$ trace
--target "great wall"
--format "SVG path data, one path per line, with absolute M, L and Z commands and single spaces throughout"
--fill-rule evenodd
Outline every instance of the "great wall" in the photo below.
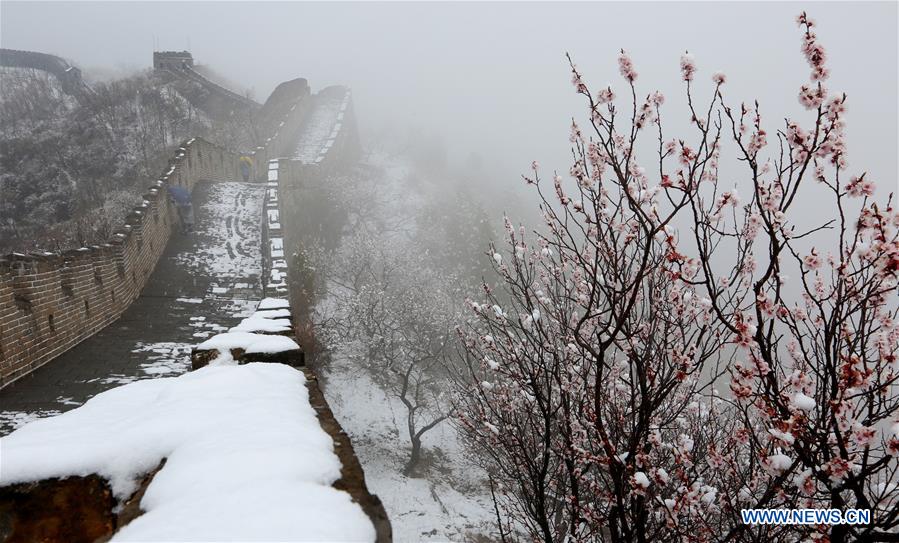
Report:
M 60 82 L 63 91 L 76 96 L 90 92 L 90 87 L 83 81 L 80 69 L 71 65 L 63 58 L 42 52 L 26 51 L 2 48 L 0 52 L 0 67 L 27 68 L 48 72 L 55 76 Z
M 13 254 L 0 257 L 0 400 L 6 413 L 51 415 L 71 409 L 98 393 L 126 382 L 188 372 L 191 346 L 248 316 L 260 298 L 290 298 L 292 273 L 285 254 L 285 230 L 281 225 L 293 212 L 279 196 L 321 178 L 323 174 L 353 164 L 360 151 L 350 91 L 343 87 L 328 87 L 313 95 L 304 78 L 281 83 L 262 106 L 213 82 L 194 70 L 189 53 L 154 53 L 154 69 L 201 84 L 221 100 L 250 111 L 269 135 L 256 149 L 230 150 L 198 137 L 178 146 L 163 173 L 152 183 L 120 229 L 105 244 L 55 253 Z M 390 524 L 378 499 L 367 491 L 363 472 L 349 442 L 318 390 L 313 372 L 294 356 L 285 362 L 302 367 L 322 427 L 333 438 L 343 469 L 336 487 L 347 491 L 373 521 L 379 542 L 391 540 Z M 0 65 L 46 70 L 59 78 L 62 59 L 40 53 L 3 50 Z M 188 237 L 180 232 L 178 210 L 168 193 L 168 187 L 182 187 L 190 193 L 198 214 L 196 232 Z M 10 501 L 36 498 L 31 489 L 24 496 L 0 487 L 0 509 L 9 512 Z M 249 157 L 253 164 L 249 182 L 242 182 L 241 157 Z M 8 433 L 22 421 L 8 417 L 0 420 L 0 435 Z M 295 317 L 306 300 L 290 300 Z M 47 511 L 47 515 L 66 515 L 65 511 Z M 53 496 L 57 488 L 39 490 Z
M 261 105 L 254 101 L 214 82 L 194 69 L 193 57 L 189 52 L 184 51 L 180 52 L 154 52 L 154 71 L 165 71 L 177 78 L 185 78 L 196 82 L 223 98 L 233 103 L 235 107 L 249 109 L 254 111 L 259 109 Z

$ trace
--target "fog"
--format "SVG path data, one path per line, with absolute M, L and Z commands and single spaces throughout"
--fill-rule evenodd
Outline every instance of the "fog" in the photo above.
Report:
M 196 59 L 264 100 L 279 82 L 296 77 L 307 77 L 314 91 L 332 83 L 352 86 L 361 133 L 370 144 L 387 134 L 414 131 L 444 144 L 451 158 L 479 157 L 500 188 L 513 188 L 532 160 L 566 172 L 569 162 L 567 137 L 571 116 L 583 118 L 584 104 L 572 90 L 565 52 L 569 52 L 594 88 L 610 82 L 621 91 L 624 87 L 615 62 L 620 47 L 630 51 L 639 74 L 638 91 L 642 95 L 658 88 L 666 94 L 667 127 L 686 129 L 678 61 L 685 48 L 696 56 L 701 97 L 711 93 L 710 75 L 720 69 L 729 76 L 725 94 L 732 101 L 758 98 L 770 124 L 787 115 L 806 116 L 796 99 L 798 87 L 808 78 L 794 16 L 805 8 L 817 20 L 820 39 L 827 48 L 832 75 L 827 87 L 849 94 L 848 136 L 851 167 L 867 169 L 882 191 L 895 187 L 897 175 L 897 3 L 622 3 L 526 4 L 300 3 L 214 2 L 186 3 L 2 2 L 2 47 L 52 52 L 72 60 L 92 77 L 114 70 L 139 70 L 151 67 L 152 51 L 190 49 Z

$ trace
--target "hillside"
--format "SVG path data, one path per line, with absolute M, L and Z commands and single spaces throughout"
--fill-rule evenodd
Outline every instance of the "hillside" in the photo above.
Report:
M 140 190 L 162 170 L 171 151 L 186 138 L 197 135 L 210 136 L 227 146 L 235 146 L 245 139 L 240 126 L 212 122 L 169 83 L 147 72 L 94 85 L 94 94 L 79 101 L 64 93 L 55 78 L 44 73 L 23 69 L 3 69 L 0 74 L 3 92 L 0 98 L 0 252 L 65 249 L 105 241 L 131 205 L 139 202 Z

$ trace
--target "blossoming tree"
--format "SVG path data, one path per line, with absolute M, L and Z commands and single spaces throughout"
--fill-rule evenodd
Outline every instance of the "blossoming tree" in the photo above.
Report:
M 811 123 L 788 120 L 770 145 L 758 104 L 733 106 L 724 98 L 725 75 L 713 74 L 713 98 L 702 108 L 694 98 L 695 60 L 687 53 L 680 60 L 692 130 L 673 139 L 662 126 L 663 96 L 658 91 L 638 100 L 636 67 L 622 50 L 618 67 L 627 84 L 626 106 L 620 106 L 610 86 L 593 93 L 572 63 L 573 83 L 590 108 L 587 129 L 573 122 L 571 181 L 554 174 L 550 193 L 537 163 L 525 180 L 536 187 L 546 227 L 531 236 L 506 220 L 506 250 L 494 246 L 490 253 L 501 283 L 469 303 L 474 316 L 459 330 L 468 361 L 458 385 L 461 424 L 484 451 L 497 492 L 497 514 L 502 538 L 517 531 L 539 540 L 667 541 L 896 540 L 899 433 L 897 285 L 899 270 L 899 216 L 888 201 L 874 203 L 874 185 L 865 173 L 846 180 L 845 96 L 828 94 L 826 56 L 808 16 L 801 14 L 802 50 L 811 67 L 811 81 L 800 88 L 799 102 L 813 113 Z M 742 523 L 740 509 L 776 507 L 870 508 L 873 521 L 865 526 L 750 526 Z M 811 184 L 831 197 L 823 222 L 810 225 L 796 210 Z M 735 154 L 742 166 L 746 202 L 718 179 L 722 151 Z

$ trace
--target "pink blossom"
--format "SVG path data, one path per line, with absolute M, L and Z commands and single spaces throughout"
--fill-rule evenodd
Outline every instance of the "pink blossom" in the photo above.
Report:
M 846 113 L 845 97 L 832 97 L 828 103 L 827 108 L 827 112 L 829 120 L 834 120 Z
M 722 71 L 721 73 L 720 71 L 713 74 L 712 79 L 718 86 L 725 84 L 726 80 L 726 76 Z
M 800 473 L 794 478 L 794 482 L 796 485 L 804 495 L 809 496 L 813 495 L 816 489 L 815 481 L 812 476 L 812 470 L 808 469 Z
M 583 81 L 580 74 L 573 67 L 572 72 L 572 84 L 575 88 L 578 93 L 588 93 L 586 85 Z
M 813 270 L 816 270 L 820 268 L 822 264 L 821 259 L 817 252 L 817 250 L 813 248 L 811 251 L 811 253 L 804 258 L 804 262 L 806 267 Z
M 860 448 L 864 448 L 872 442 L 876 433 L 875 429 L 872 427 L 859 424 L 853 432 L 852 437 L 853 442 Z
M 850 467 L 848 462 L 841 458 L 833 458 L 824 465 L 824 470 L 828 475 L 831 481 L 837 483 L 842 482 L 848 473 Z
M 561 185 L 562 181 L 562 177 L 556 174 L 553 179 L 554 183 L 554 187 L 558 198 L 562 205 L 568 205 L 570 199 L 565 195 Z
M 647 122 L 651 122 L 654 118 L 654 111 L 652 107 L 652 103 L 651 98 L 648 97 L 646 102 L 642 105 L 638 115 L 634 123 L 637 129 L 643 128 Z
M 693 76 L 696 70 L 695 61 L 693 55 L 688 52 L 681 56 L 680 63 L 681 71 L 683 80 L 688 82 L 693 80 Z
M 875 189 L 875 184 L 871 181 L 867 179 L 865 175 L 860 176 L 862 177 L 852 177 L 846 187 L 848 195 L 854 197 L 869 196 L 873 196 Z
M 747 147 L 747 152 L 751 155 L 756 155 L 761 149 L 767 145 L 766 132 L 760 128 L 759 130 L 753 133 L 750 139 L 750 141 Z
M 664 468 L 657 468 L 655 471 L 654 478 L 659 484 L 663 485 L 667 484 L 670 480 L 670 476 Z
M 618 59 L 619 65 L 619 70 L 622 76 L 630 82 L 632 83 L 636 80 L 638 75 L 634 67 L 630 56 L 622 49 Z
M 816 34 L 811 30 L 815 23 L 804 12 L 797 17 L 798 26 L 805 26 L 806 31 L 803 37 L 802 51 L 812 69 L 811 80 L 822 80 L 827 78 L 829 74 L 829 70 L 825 67 L 826 53 L 823 47 L 818 43 Z
M 681 164 L 686 167 L 689 167 L 696 158 L 694 151 L 687 145 L 682 145 L 681 147 L 680 160 Z
M 610 84 L 599 92 L 597 96 L 597 102 L 600 104 L 604 104 L 612 102 L 615 97 Z
M 569 140 L 572 144 L 583 139 L 583 137 L 580 128 L 576 122 L 572 121 Z
M 754 334 L 756 333 L 757 329 L 753 324 L 742 319 L 738 314 L 738 319 L 734 326 L 736 328 L 738 335 L 736 341 L 739 346 L 747 347 L 752 344 Z
M 827 96 L 826 88 L 820 83 L 815 86 L 811 86 L 806 84 L 802 85 L 799 95 L 799 102 L 808 110 L 816 109 L 822 105 Z

